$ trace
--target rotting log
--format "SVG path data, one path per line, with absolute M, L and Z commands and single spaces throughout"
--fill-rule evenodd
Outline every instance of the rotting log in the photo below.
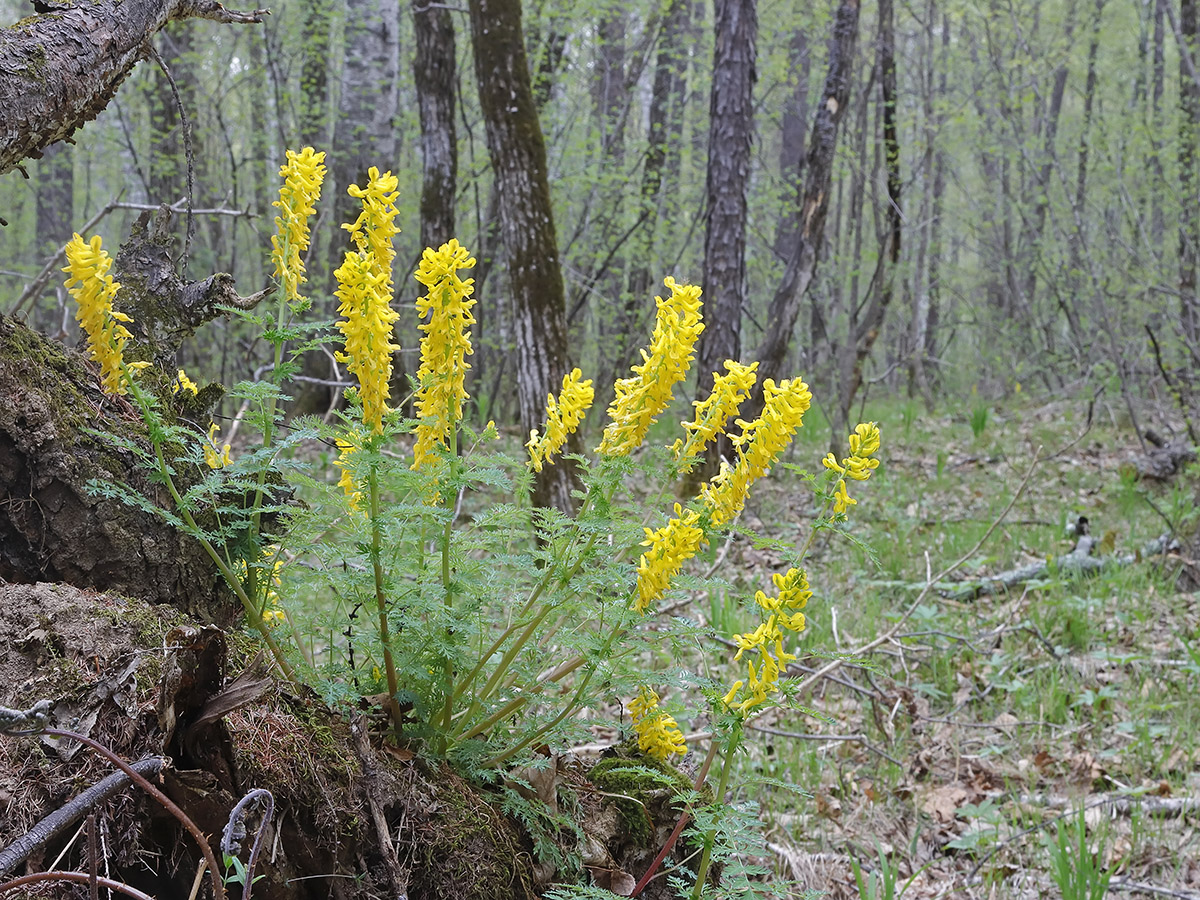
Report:
M 225 9 L 217 0 L 90 0 L 75 5 L 60 0 L 51 11 L 31 16 L 0 31 L 0 175 L 14 169 L 26 158 L 38 158 L 47 146 L 66 139 L 105 108 L 137 62 L 145 56 L 153 36 L 173 19 L 204 18 L 226 23 L 258 23 L 268 11 L 239 12 Z

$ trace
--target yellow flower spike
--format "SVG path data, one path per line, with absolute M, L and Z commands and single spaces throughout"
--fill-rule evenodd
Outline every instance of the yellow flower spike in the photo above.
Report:
M 198 395 L 198 387 L 186 374 L 183 368 L 178 369 L 177 378 L 172 387 L 172 394 L 177 395 L 182 390 L 194 395 Z
M 102 249 L 100 236 L 95 235 L 86 243 L 77 232 L 65 248 L 68 265 L 61 270 L 69 274 L 65 285 L 78 304 L 76 317 L 87 336 L 89 353 L 100 366 L 102 388 L 110 395 L 125 394 L 127 379 L 150 364 L 146 362 L 123 363 L 123 351 L 131 335 L 122 323 L 132 322 L 128 316 L 112 309 L 113 300 L 120 286 L 109 273 L 112 263 L 111 256 Z
M 871 457 L 881 448 L 880 432 L 876 423 L 859 423 L 848 439 L 851 454 L 839 463 L 831 452 L 822 462 L 827 468 L 841 476 L 837 481 L 833 498 L 835 514 L 845 514 L 850 506 L 855 505 L 857 501 L 847 495 L 845 477 L 864 482 L 879 465 L 879 460 Z
M 271 260 L 274 265 L 274 276 L 283 286 L 285 297 L 291 305 L 303 300 L 298 290 L 305 281 L 303 257 L 309 247 L 310 237 L 308 219 L 315 211 L 315 203 L 320 197 L 320 190 L 326 170 L 323 164 L 325 156 L 323 152 L 315 152 L 312 147 L 306 147 L 300 152 L 286 150 L 287 162 L 280 168 L 279 174 L 284 180 L 279 199 L 272 204 L 281 212 L 275 219 L 277 233 L 273 235 Z
M 635 698 L 628 703 L 628 708 L 638 740 L 639 749 L 656 760 L 664 761 L 672 755 L 686 755 L 686 743 L 675 719 L 668 714 L 658 709 L 659 699 L 658 694 L 648 687 L 642 687 Z
M 211 469 L 217 469 L 232 464 L 230 443 L 219 445 L 217 437 L 219 427 L 216 423 L 212 423 L 208 432 L 207 441 L 203 448 L 205 462 Z
M 525 445 L 530 455 L 529 466 L 536 472 L 541 472 L 544 463 L 553 464 L 552 456 L 560 451 L 566 442 L 569 435 L 576 431 L 586 412 L 592 404 L 594 396 L 591 379 L 583 380 L 581 370 L 577 367 L 563 377 L 562 390 L 557 398 L 548 394 L 544 432 L 541 436 L 536 429 L 531 431 L 530 439 Z
M 676 463 L 680 464 L 702 452 L 716 435 L 722 432 L 727 422 L 737 411 L 756 383 L 758 362 L 746 365 L 727 359 L 724 364 L 726 375 L 714 373 L 713 387 L 708 397 L 701 401 L 693 401 L 695 415 L 693 421 L 682 423 L 682 427 L 688 432 L 687 440 L 679 439 L 671 447 Z
M 668 588 L 671 580 L 680 570 L 685 562 L 696 554 L 704 540 L 704 531 L 698 526 L 700 515 L 693 510 L 684 511 L 677 502 L 674 506 L 674 517 L 657 530 L 645 529 L 646 539 L 641 544 L 650 548 L 640 558 L 638 567 L 637 596 L 633 606 L 636 611 L 644 614 L 655 601 L 663 595 Z
M 371 166 L 368 171 L 368 184 L 365 189 L 352 184 L 347 189 L 348 194 L 362 201 L 362 210 L 354 224 L 343 224 L 342 228 L 347 230 L 359 251 L 365 253 L 370 252 L 377 267 L 374 274 L 383 276 L 389 295 L 393 287 L 392 266 L 395 255 L 393 239 L 400 229 L 393 223 L 398 213 L 395 204 L 398 193 L 398 178 L 389 171 L 381 175 L 377 167 Z
M 751 485 L 766 472 L 791 441 L 794 434 L 802 425 L 803 416 L 810 406 L 812 396 L 807 385 L 801 379 L 783 380 L 777 385 L 771 378 L 763 381 L 764 407 L 761 416 L 753 422 L 739 421 L 743 433 L 732 439 L 738 450 L 738 461 L 734 467 L 723 463 L 717 476 L 701 488 L 701 496 L 714 526 L 721 526 L 732 520 L 743 508 Z
M 374 433 L 382 433 L 382 419 L 390 411 L 388 405 L 393 352 L 400 348 L 391 341 L 392 327 L 399 315 L 390 307 L 390 294 L 383 275 L 375 271 L 376 265 L 371 252 L 346 252 L 343 264 L 335 272 L 339 287 L 335 294 L 340 302 L 338 313 L 346 318 L 336 324 L 345 337 L 345 352 L 335 354 L 339 360 L 347 363 L 349 370 L 358 379 L 363 421 Z
M 423 421 L 418 425 L 412 469 L 419 469 L 430 459 L 436 446 L 448 447 L 450 429 L 461 420 L 466 399 L 465 374 L 470 367 L 464 358 L 473 352 L 467 327 L 476 323 L 470 309 L 477 303 L 471 296 L 474 289 L 473 279 L 460 279 L 458 271 L 474 267 L 476 261 L 455 238 L 434 251 L 431 247 L 425 250 L 415 278 L 428 292 L 415 303 L 420 317 L 430 319 L 417 326 L 425 333 L 420 343 L 421 361 L 417 376 L 420 385 L 416 394 L 417 415 Z
M 597 452 L 611 456 L 626 456 L 642 444 L 650 425 L 670 405 L 673 386 L 685 377 L 691 365 L 695 343 L 704 327 L 701 321 L 700 287 L 678 284 L 668 276 L 663 283 L 670 291 L 669 298 L 656 297 L 657 317 L 649 348 L 641 350 L 642 363 L 632 366 L 632 376 L 618 380 L 615 385 L 615 397 L 607 412 L 611 420 L 605 428 Z

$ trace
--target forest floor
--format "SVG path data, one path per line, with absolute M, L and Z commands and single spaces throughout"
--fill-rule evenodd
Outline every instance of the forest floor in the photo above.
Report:
M 1002 408 L 983 405 L 952 416 L 930 416 L 910 402 L 867 408 L 865 418 L 878 417 L 883 435 L 882 466 L 867 485 L 857 484 L 850 528 L 858 546 L 836 535 L 816 544 L 809 571 L 814 590 L 802 662 L 811 670 L 829 662 L 821 654 L 850 654 L 893 627 L 892 639 L 822 679 L 806 702 L 814 713 L 776 712 L 757 720 L 742 767 L 742 797 L 759 801 L 776 869 L 797 897 L 810 888 L 832 898 L 1093 897 L 1102 872 L 1112 874 L 1108 889 L 1139 896 L 1200 897 L 1200 697 L 1200 594 L 1194 593 L 1198 568 L 1186 551 L 1113 565 L 1092 578 L 1058 573 L 975 599 L 951 599 L 955 584 L 1069 553 L 1075 541 L 1065 527 L 1086 515 L 1099 557 L 1134 554 L 1149 541 L 1172 530 L 1184 538 L 1196 529 L 1195 479 L 1182 476 L 1168 483 L 1139 480 L 1132 462 L 1140 451 L 1137 434 L 1119 408 L 1097 402 L 1090 423 L 1087 400 L 1038 405 L 1019 396 Z M 747 523 L 773 537 L 794 541 L 813 513 L 803 484 L 784 475 L 757 487 Z M 728 550 L 727 565 L 754 586 L 779 562 L 738 539 Z M 792 450 L 793 462 L 810 469 L 823 453 L 829 431 L 816 427 Z M 708 617 L 726 634 L 750 624 L 749 616 L 716 600 Z M 962 568 L 914 604 L 928 577 L 966 555 Z M 761 776 L 791 782 L 811 793 L 805 800 L 752 782 Z M 1138 410 L 1142 424 L 1170 431 L 1170 411 Z M 1032 467 L 1024 492 L 1001 518 Z

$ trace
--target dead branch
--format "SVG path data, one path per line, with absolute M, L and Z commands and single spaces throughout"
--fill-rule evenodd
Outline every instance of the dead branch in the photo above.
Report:
M 1053 574 L 1070 578 L 1094 574 L 1109 568 L 1118 568 L 1179 549 L 1179 543 L 1168 535 L 1163 535 L 1147 543 L 1136 553 L 1119 556 L 1095 557 L 1091 555 L 1095 545 L 1095 538 L 1084 534 L 1069 553 L 970 582 L 955 590 L 942 592 L 943 596 L 956 601 L 972 600 L 984 595 L 1010 590 L 1015 586 Z

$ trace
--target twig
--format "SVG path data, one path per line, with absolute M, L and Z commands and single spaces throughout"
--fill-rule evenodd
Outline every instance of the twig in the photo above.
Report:
M 1008 504 L 971 549 L 956 561 L 934 577 L 927 577 L 924 587 L 891 628 L 873 640 L 828 663 L 800 682 L 795 689 L 796 694 L 811 687 L 819 680 L 842 666 L 850 658 L 860 656 L 891 640 L 899 631 L 936 585 L 974 557 L 1022 496 L 1041 459 L 1039 455 L 1042 449 L 1040 445 L 1034 452 L 1034 460 Z
M 1142 882 L 1137 882 L 1126 879 L 1110 880 L 1108 884 L 1109 891 L 1115 889 L 1139 892 L 1143 892 L 1187 900 L 1200 900 L 1200 893 L 1185 891 L 1179 891 L 1160 887 Z
M 190 123 L 176 82 L 172 73 L 156 49 L 148 42 L 146 46 L 148 53 L 157 64 L 167 79 L 179 113 L 184 145 L 186 165 L 186 218 L 184 243 L 179 261 L 181 276 L 185 281 L 191 243 L 194 231 L 194 155 L 192 143 Z
M 28 832 L 0 851 L 0 876 L 10 871 L 47 843 L 76 822 L 83 815 L 129 785 L 132 780 L 123 771 L 109 775 L 46 816 L 30 828 Z M 134 762 L 131 767 L 143 776 L 153 776 L 162 770 L 167 760 L 162 757 L 151 757 Z
M 88 873 L 80 872 L 71 872 L 55 871 L 30 874 L 0 884 L 0 895 L 26 885 L 52 881 L 66 881 L 87 884 L 91 877 Z M 97 876 L 95 880 L 97 885 L 111 891 L 115 891 L 125 894 L 138 900 L 155 900 L 152 897 L 126 884 L 103 877 Z
M 225 900 L 225 891 L 219 877 L 215 858 L 206 838 L 192 819 L 174 802 L 113 751 L 87 736 L 67 730 L 44 727 L 49 701 L 42 701 L 31 709 L 17 715 L 23 720 L 15 723 L 20 731 L 6 726 L 14 724 L 4 722 L 5 714 L 17 712 L 0 707 L 0 731 L 11 735 L 22 734 L 29 735 L 38 734 L 75 740 L 89 747 L 103 756 L 158 802 L 182 824 L 195 840 L 208 863 L 212 877 L 212 884 L 215 900 Z M 5 889 L 0 885 L 0 894 Z M 81 873 L 84 880 L 89 877 Z

